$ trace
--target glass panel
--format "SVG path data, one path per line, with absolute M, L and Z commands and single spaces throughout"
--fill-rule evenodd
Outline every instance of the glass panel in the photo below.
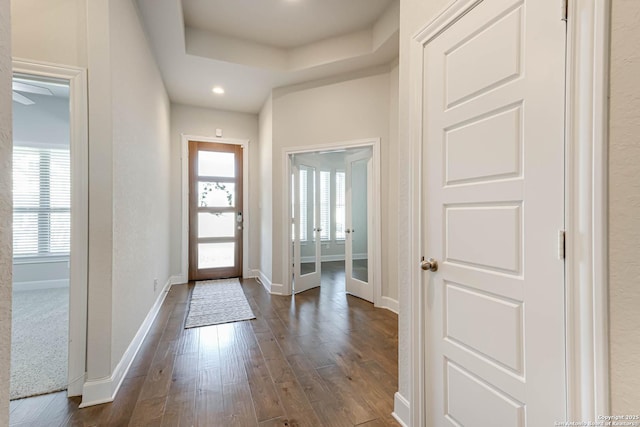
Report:
M 315 226 L 316 199 L 315 190 L 316 170 L 312 167 L 300 165 L 300 210 L 301 259 L 301 275 L 316 273 L 316 260 L 317 254 L 315 242 L 316 238 Z
M 206 151 L 198 151 L 198 172 L 199 176 L 231 177 L 235 177 L 235 154 L 233 153 Z
M 345 207 L 345 172 L 336 172 L 336 194 L 335 217 L 335 236 L 336 240 L 345 240 L 345 218 L 346 214 Z
M 198 207 L 231 207 L 235 206 L 235 183 L 211 182 L 198 182 Z
M 14 256 L 27 255 L 35 255 L 39 253 L 38 234 L 38 213 L 18 212 L 14 211 L 13 220 L 13 252 Z
M 198 238 L 219 237 L 235 237 L 236 224 L 235 213 L 231 212 L 220 213 L 200 212 L 198 214 Z
M 235 264 L 235 242 L 226 242 L 224 243 L 207 243 L 198 245 L 198 269 L 204 269 L 226 267 L 233 267 Z
M 367 227 L 368 211 L 367 166 L 368 160 L 365 159 L 352 162 L 351 184 L 352 220 L 352 230 L 351 234 L 352 242 L 352 278 L 368 283 L 368 231 Z

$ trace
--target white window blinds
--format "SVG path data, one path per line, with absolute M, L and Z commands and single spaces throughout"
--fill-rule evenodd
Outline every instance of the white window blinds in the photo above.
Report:
M 15 257 L 59 255 L 67 255 L 70 250 L 70 153 L 68 149 L 37 148 L 16 146 L 13 151 L 13 200 L 14 206 L 13 249 Z
M 336 240 L 345 240 L 345 218 L 346 220 L 345 202 L 346 198 L 345 193 L 345 183 L 346 181 L 345 176 L 345 172 L 336 172 L 336 215 L 335 222 L 336 226 L 335 235 Z
M 320 226 L 321 230 L 320 234 L 321 240 L 329 240 L 331 235 L 330 218 L 331 210 L 330 206 L 331 200 L 330 196 L 331 192 L 330 188 L 331 184 L 331 171 L 320 171 Z

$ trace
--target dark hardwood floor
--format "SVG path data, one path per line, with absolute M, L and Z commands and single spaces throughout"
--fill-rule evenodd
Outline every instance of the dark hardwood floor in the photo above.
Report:
M 154 324 L 113 403 L 78 410 L 79 398 L 67 399 L 64 392 L 11 402 L 11 426 L 266 426 L 398 426 L 391 416 L 394 394 L 397 389 L 397 315 L 344 293 L 344 273 L 339 264 L 323 266 L 323 286 L 292 297 L 271 296 L 254 279 L 242 280 L 243 289 L 256 316 L 255 320 L 191 329 L 183 329 L 192 284 L 172 286 Z

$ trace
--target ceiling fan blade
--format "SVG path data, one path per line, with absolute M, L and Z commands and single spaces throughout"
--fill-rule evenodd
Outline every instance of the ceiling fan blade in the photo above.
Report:
M 49 88 L 43 87 L 25 83 L 14 81 L 13 80 L 12 89 L 15 91 L 37 94 L 42 95 L 50 95 L 48 96 L 54 95 Z
M 13 101 L 20 103 L 24 105 L 31 105 L 35 104 L 35 102 L 25 96 L 22 95 L 14 91 L 13 94 Z

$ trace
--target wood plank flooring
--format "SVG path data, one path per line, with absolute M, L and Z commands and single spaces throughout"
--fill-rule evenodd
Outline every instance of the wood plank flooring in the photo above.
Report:
M 259 427 L 354 426 L 398 426 L 392 416 L 394 394 L 397 389 L 397 316 L 387 310 L 374 308 L 372 304 L 345 294 L 343 263 L 323 263 L 323 286 L 292 297 L 271 296 L 254 279 L 242 280 L 243 289 L 256 316 L 255 320 L 184 330 L 189 298 L 193 284 L 172 287 L 114 402 L 78 410 L 79 398 L 67 399 L 64 392 L 11 402 L 11 426 L 224 426 Z

